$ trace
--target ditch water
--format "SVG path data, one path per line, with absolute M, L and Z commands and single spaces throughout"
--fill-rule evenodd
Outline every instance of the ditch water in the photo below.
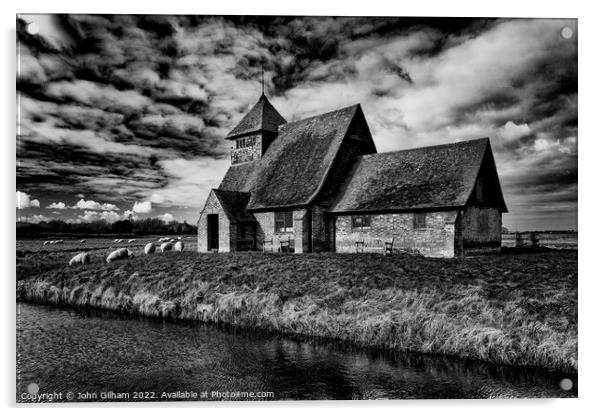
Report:
M 575 384 L 568 392 L 559 387 L 564 375 L 537 371 L 496 366 L 477 362 L 418 354 L 390 353 L 341 346 L 334 343 L 319 344 L 296 341 L 281 337 L 222 329 L 207 325 L 166 322 L 140 318 L 125 318 L 111 313 L 62 309 L 25 303 L 17 303 L 17 402 L 44 401 L 128 401 L 170 399 L 205 400 L 241 399 L 236 395 L 258 394 L 268 400 L 317 399 L 387 399 L 577 397 L 576 377 L 570 377 Z

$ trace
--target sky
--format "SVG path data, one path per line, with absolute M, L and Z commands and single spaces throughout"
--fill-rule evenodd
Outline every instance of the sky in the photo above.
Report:
M 289 122 L 360 102 L 379 153 L 489 136 L 509 213 L 503 215 L 503 225 L 511 230 L 577 229 L 577 20 L 523 19 L 308 17 L 109 15 L 21 15 L 17 22 L 18 71 L 17 173 L 17 217 L 32 222 L 59 218 L 72 222 L 154 217 L 195 223 L 210 189 L 218 186 L 229 165 L 229 144 L 224 138 L 261 95 L 261 68 L 264 67 L 266 96 Z

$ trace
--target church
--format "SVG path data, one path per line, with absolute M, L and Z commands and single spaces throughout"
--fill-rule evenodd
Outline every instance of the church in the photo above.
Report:
M 303 253 L 327 251 L 341 253 L 410 253 L 433 257 L 449 257 L 499 252 L 501 248 L 501 214 L 507 212 L 489 139 L 487 138 L 378 154 L 360 104 L 288 123 L 262 93 L 258 101 L 225 138 L 231 143 L 231 165 L 218 188 L 212 189 L 202 209 L 198 223 L 198 252 L 229 252 L 250 250 Z

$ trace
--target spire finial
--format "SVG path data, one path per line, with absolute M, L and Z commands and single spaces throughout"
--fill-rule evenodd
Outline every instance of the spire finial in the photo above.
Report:
M 261 70 L 261 77 L 262 92 L 262 96 L 265 95 L 264 92 L 264 68 L 262 63 Z

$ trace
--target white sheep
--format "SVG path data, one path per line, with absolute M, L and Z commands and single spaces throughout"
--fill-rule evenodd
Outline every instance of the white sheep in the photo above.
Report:
M 85 252 L 83 252 L 76 255 L 69 261 L 69 265 L 85 264 L 90 263 L 90 258 L 89 253 Z
M 85 244 L 86 242 L 85 238 L 84 240 L 83 238 L 81 241 L 80 239 L 80 244 Z
M 161 244 L 160 249 L 161 252 L 171 251 L 173 247 L 173 243 L 169 242 L 165 242 Z
M 44 241 L 43 244 L 44 246 L 52 243 L 49 241 Z
M 181 241 L 179 241 L 175 243 L 174 247 L 174 251 L 178 251 L 182 252 L 184 249 L 184 243 Z
M 137 240 L 133 239 L 130 239 L 129 238 L 128 243 L 133 243 Z
M 54 243 L 58 244 L 62 244 L 65 242 L 62 240 L 58 240 Z
M 116 243 L 119 242 L 119 239 L 114 239 L 115 244 Z
M 155 252 L 156 247 L 154 243 L 152 242 L 151 242 L 147 244 L 146 245 L 144 248 L 144 253 L 146 254 L 150 254 Z
M 178 236 L 177 239 L 178 240 L 182 240 L 182 237 Z
M 133 258 L 134 256 L 133 252 L 130 250 L 126 248 L 120 248 L 110 253 L 106 259 L 107 263 L 112 263 L 110 262 L 118 260 L 122 259 Z

